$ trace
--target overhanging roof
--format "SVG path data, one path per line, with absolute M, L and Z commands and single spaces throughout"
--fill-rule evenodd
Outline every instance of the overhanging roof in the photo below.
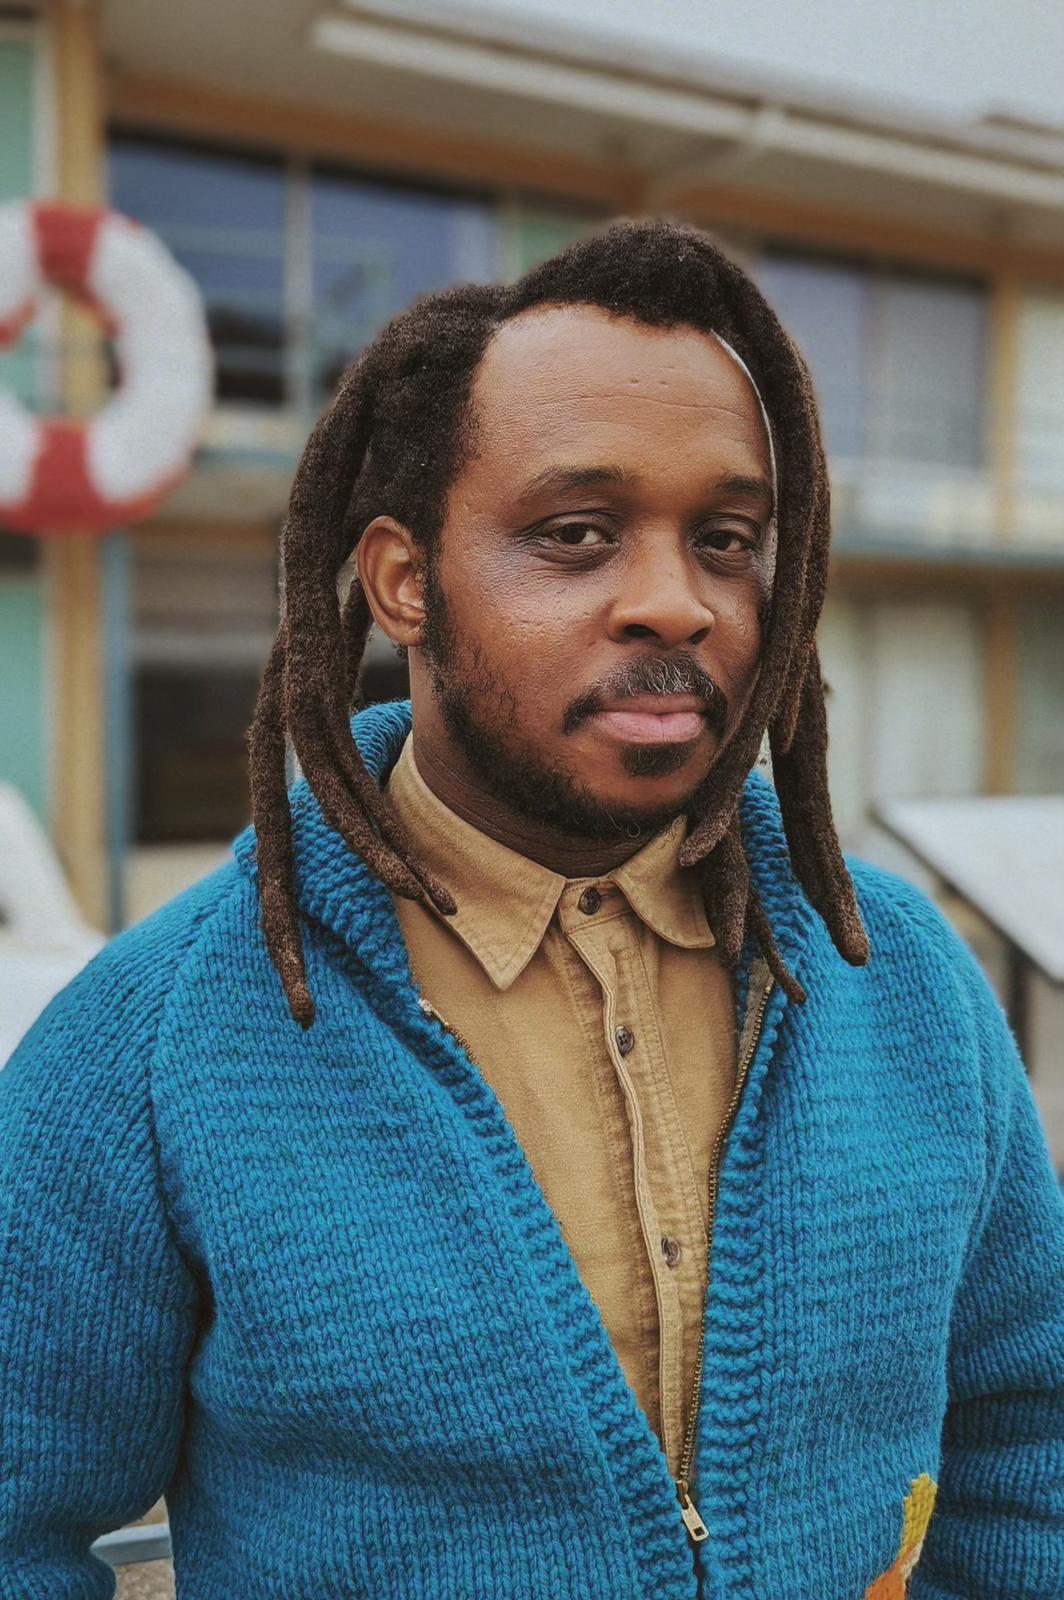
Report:
M 641 180 L 640 204 L 661 210 L 703 187 L 719 187 L 863 212 L 933 227 L 1064 250 L 1064 141 L 1018 127 L 946 121 L 901 103 L 850 99 L 822 86 L 752 75 L 702 53 L 619 47 L 616 36 L 570 27 L 555 28 L 500 8 L 407 0 L 326 0 L 308 7 L 283 0 L 183 0 L 181 6 L 161 7 L 153 0 L 105 0 L 105 47 L 112 77 L 147 82 L 154 76 L 276 101 L 278 142 L 284 143 L 284 104 L 307 106 L 424 129 L 426 135 L 461 134 L 562 159 L 603 161 L 629 170 Z
M 1009 796 L 879 802 L 876 818 L 1054 983 L 1064 986 L 1064 796 Z

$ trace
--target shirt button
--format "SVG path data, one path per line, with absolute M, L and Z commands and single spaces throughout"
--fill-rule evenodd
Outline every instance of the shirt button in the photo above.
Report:
M 667 1265 L 671 1268 L 676 1266 L 681 1256 L 681 1244 L 677 1239 L 670 1237 L 662 1237 L 661 1246 Z
M 581 912 L 590 915 L 598 911 L 601 905 L 602 899 L 600 891 L 592 886 L 583 891 L 579 898 L 578 905 Z
M 620 1055 L 627 1055 L 635 1046 L 635 1036 L 626 1026 L 620 1026 L 615 1033 L 615 1038 Z

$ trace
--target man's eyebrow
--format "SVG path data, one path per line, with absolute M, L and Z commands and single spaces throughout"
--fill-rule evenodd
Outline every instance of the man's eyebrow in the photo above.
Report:
M 522 488 L 518 497 L 519 501 L 529 501 L 544 493 L 561 493 L 573 489 L 611 485 L 627 485 L 637 481 L 639 475 L 618 465 L 596 465 L 584 467 L 552 467 L 535 476 Z M 759 475 L 733 474 L 727 473 L 717 479 L 712 488 L 712 492 L 744 495 L 762 501 L 770 520 L 775 511 L 775 501 L 771 482 Z
M 550 492 L 557 493 L 576 488 L 610 485 L 624 485 L 634 481 L 635 475 L 621 466 L 602 465 L 570 468 L 558 467 L 549 468 L 531 479 L 520 491 L 519 500 L 530 500 L 541 494 Z
M 764 503 L 770 520 L 775 513 L 775 497 L 771 483 L 765 478 L 759 475 L 725 474 L 718 479 L 714 489 L 718 491 L 746 495 L 760 500 Z

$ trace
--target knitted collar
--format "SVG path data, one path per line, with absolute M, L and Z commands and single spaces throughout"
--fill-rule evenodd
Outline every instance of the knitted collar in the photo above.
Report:
M 306 777 L 289 788 L 296 897 L 302 913 L 335 935 L 370 969 L 392 970 L 401 936 L 390 893 L 325 820 Z M 800 979 L 804 953 L 819 921 L 793 873 L 775 788 L 755 767 L 746 778 L 740 800 L 740 821 L 750 870 L 783 957 L 792 972 Z M 409 700 L 372 706 L 350 719 L 352 732 L 365 764 L 378 783 L 383 783 L 397 759 L 413 719 Z M 248 876 L 257 880 L 255 833 L 251 824 L 231 842 L 235 857 Z M 749 945 L 744 952 L 744 964 L 749 958 Z

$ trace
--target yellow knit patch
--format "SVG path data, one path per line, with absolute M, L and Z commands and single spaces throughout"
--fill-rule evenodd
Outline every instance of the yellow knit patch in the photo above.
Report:
M 905 1600 L 908 1580 L 919 1559 L 934 1506 L 938 1485 L 925 1473 L 911 1483 L 911 1492 L 904 1498 L 904 1514 L 901 1544 L 897 1557 L 888 1571 L 874 1581 L 867 1590 L 864 1600 Z

